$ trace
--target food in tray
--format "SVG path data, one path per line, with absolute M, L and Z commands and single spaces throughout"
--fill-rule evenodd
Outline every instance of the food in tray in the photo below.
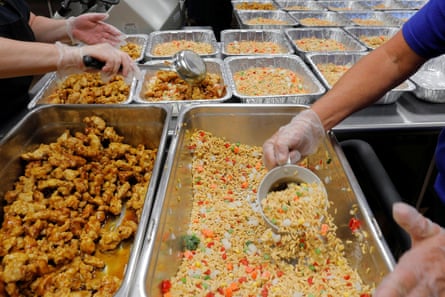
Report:
M 373 289 L 360 278 L 356 268 L 349 264 L 345 254 L 345 245 L 336 234 L 337 227 L 333 221 L 332 215 L 324 208 L 318 208 L 316 203 L 305 208 L 304 224 L 314 224 L 318 226 L 317 235 L 306 240 L 267 233 L 269 229 L 261 217 L 255 197 L 260 182 L 266 173 L 262 160 L 262 147 L 248 145 L 216 136 L 204 130 L 188 131 L 188 147 L 192 157 L 193 203 L 188 231 L 183 236 L 194 240 L 189 244 L 184 244 L 181 263 L 175 275 L 160 282 L 159 286 L 162 296 L 355 296 L 370 297 Z M 294 249 L 292 255 L 298 265 L 294 265 L 282 257 L 286 246 Z M 351 215 L 354 225 L 350 227 L 352 234 L 360 234 L 360 221 Z M 302 202 L 307 198 L 294 192 L 292 198 L 298 197 Z M 281 205 L 282 214 L 286 214 L 286 205 Z M 271 236 L 266 241 L 261 238 L 263 234 Z M 324 223 L 319 226 L 320 217 L 324 216 Z
M 243 3 L 238 3 L 235 5 L 235 9 L 242 10 L 275 10 L 277 9 L 275 5 L 273 3 L 257 2 L 241 2 Z
M 352 21 L 354 23 L 357 25 L 364 26 L 383 26 L 386 24 L 381 20 L 377 19 L 359 18 L 353 18 Z
M 221 75 L 214 73 L 207 72 L 204 80 L 197 84 L 192 85 L 180 78 L 176 72 L 172 71 L 161 70 L 156 72 L 156 74 L 148 78 L 144 83 L 142 99 L 149 101 L 165 101 L 174 100 L 178 101 L 185 100 L 214 99 L 223 98 L 226 92 L 226 88 Z
M 294 40 L 294 42 L 298 47 L 300 49 L 304 51 L 319 51 L 323 52 L 328 51 L 344 51 L 348 50 L 344 43 L 331 38 L 324 38 L 310 37 L 308 38 L 303 38 Z
M 389 40 L 389 36 L 385 35 L 376 35 L 372 36 L 360 35 L 359 38 L 359 40 L 365 44 L 370 48 L 372 48 L 374 49 L 380 46 Z
M 286 53 L 288 50 L 276 42 L 268 41 L 246 41 L 240 40 L 242 41 L 234 41 L 227 43 L 225 50 L 229 54 L 271 54 Z
M 304 25 L 305 26 L 337 26 L 338 24 L 337 22 L 326 19 L 317 18 L 313 17 L 307 17 L 309 18 L 305 18 L 299 19 L 300 24 Z
M 132 42 L 127 42 L 127 43 L 121 46 L 120 45 L 120 50 L 121 50 L 127 53 L 133 60 L 137 59 L 141 56 L 142 46 L 136 43 Z
M 256 17 L 254 18 L 248 19 L 248 20 L 244 22 L 249 25 L 287 25 L 291 24 L 287 21 L 285 20 L 274 19 L 272 18 L 260 17 Z
M 300 10 L 306 11 L 307 10 L 312 10 L 312 8 L 308 6 L 300 5 L 288 5 L 290 6 L 286 6 L 283 8 L 290 11 L 295 10 L 297 11 Z
M 191 50 L 199 54 L 205 55 L 206 54 L 211 54 L 215 51 L 212 44 L 208 42 L 201 42 L 189 40 L 172 40 L 172 41 L 160 43 L 155 45 L 152 50 L 152 54 L 155 56 L 171 56 L 181 50 Z
M 247 69 L 235 72 L 233 77 L 238 93 L 244 96 L 256 96 L 279 95 L 306 94 L 307 92 L 303 86 L 303 82 L 297 73 L 289 69 L 278 67 L 252 67 Z
M 332 86 L 338 81 L 338 80 L 352 65 L 347 64 L 343 65 L 331 63 L 319 63 L 321 64 L 317 64 L 317 67 L 320 72 L 324 77 L 331 87 Z
M 56 88 L 44 101 L 51 104 L 110 104 L 121 103 L 129 99 L 128 98 L 130 93 L 130 86 L 126 83 L 121 75 L 116 75 L 106 82 L 101 79 L 101 74 L 97 72 L 93 73 L 84 72 L 86 73 L 78 73 L 70 75 L 61 82 L 58 82 Z
M 4 195 L 3 222 L 0 232 L 0 256 L 2 260 L 0 264 L 0 296 L 113 296 L 120 286 L 128 260 L 133 239 L 137 229 L 156 157 L 157 149 L 148 149 L 141 145 L 134 146 L 125 143 L 123 137 L 100 117 L 92 116 L 83 118 L 85 126 L 83 131 L 65 131 L 54 142 L 42 144 L 34 150 L 23 153 L 21 157 L 24 166 L 23 175 L 18 177 L 12 188 Z

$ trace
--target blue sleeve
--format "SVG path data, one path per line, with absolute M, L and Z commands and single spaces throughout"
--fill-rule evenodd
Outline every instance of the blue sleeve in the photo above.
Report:
M 410 48 L 419 55 L 425 58 L 432 58 L 445 53 L 445 0 L 431 0 L 426 3 L 424 7 L 415 14 L 406 22 L 402 28 L 403 35 Z

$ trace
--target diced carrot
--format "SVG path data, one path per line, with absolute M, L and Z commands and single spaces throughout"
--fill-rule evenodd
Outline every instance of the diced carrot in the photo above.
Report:
M 248 182 L 246 181 L 241 184 L 241 188 L 246 189 L 248 186 Z
M 232 271 L 233 269 L 233 264 L 229 262 L 229 263 L 226 264 L 226 266 L 227 270 Z
M 215 235 L 213 231 L 214 230 L 206 229 L 202 229 L 201 232 L 206 238 L 213 238 Z

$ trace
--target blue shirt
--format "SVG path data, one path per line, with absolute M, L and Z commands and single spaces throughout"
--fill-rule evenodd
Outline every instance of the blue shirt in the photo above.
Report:
M 432 58 L 440 55 L 445 54 L 445 0 L 430 0 L 427 4 L 408 20 L 402 28 L 402 32 L 405 39 L 410 48 L 420 56 L 427 58 Z M 436 167 L 438 171 L 434 186 L 436 192 L 443 203 L 445 203 L 445 129 L 440 133 L 436 150 Z

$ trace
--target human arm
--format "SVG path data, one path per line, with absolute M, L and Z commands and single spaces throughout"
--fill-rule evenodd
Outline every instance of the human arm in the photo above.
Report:
M 329 130 L 349 115 L 375 102 L 388 91 L 402 82 L 417 70 L 426 60 L 418 55 L 409 47 L 400 31 L 386 43 L 361 59 L 340 78 L 330 91 L 329 91 L 312 105 L 310 110 L 295 116 L 290 123 L 282 127 L 270 138 L 263 144 L 264 162 L 267 168 L 272 168 L 280 164 L 284 164 L 290 155 L 292 162 L 296 162 L 302 156 L 310 154 L 317 148 L 319 140 L 323 135 L 319 131 Z
M 104 22 L 109 15 L 102 13 L 88 13 L 66 19 L 54 19 L 36 15 L 31 12 L 29 23 L 33 31 L 37 41 L 42 42 L 47 42 L 52 43 L 57 41 L 70 42 L 73 40 L 77 40 L 86 44 L 109 43 L 114 46 L 118 45 L 123 40 L 124 36 L 120 31 L 113 26 Z
M 416 297 L 445 296 L 445 230 L 428 219 L 424 217 L 413 208 L 403 203 L 395 203 L 393 209 L 393 214 L 395 221 L 409 233 L 411 237 L 412 245 L 411 249 L 404 254 L 399 260 L 394 269 L 388 276 L 386 276 L 375 292 L 374 297 Z

